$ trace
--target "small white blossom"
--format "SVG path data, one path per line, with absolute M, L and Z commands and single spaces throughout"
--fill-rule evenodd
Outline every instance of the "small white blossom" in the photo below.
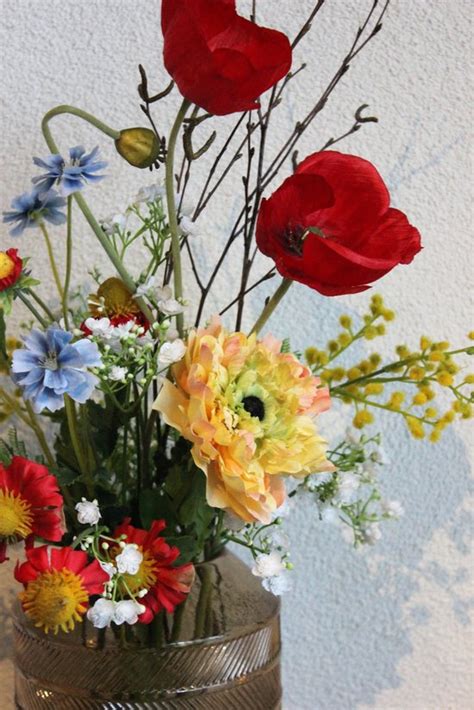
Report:
M 165 367 L 177 362 L 182 359 L 186 351 L 186 345 L 181 339 L 177 339 L 172 342 L 166 342 L 161 346 L 158 357 L 160 366 Z
M 108 378 L 113 381 L 118 381 L 116 382 L 124 381 L 128 373 L 127 368 L 119 366 L 113 365 L 109 373 Z
M 168 285 L 156 289 L 156 296 L 159 302 L 161 300 L 165 301 L 172 298 L 173 296 L 173 292 L 170 286 Z
M 374 545 L 382 536 L 378 523 L 374 522 L 375 523 L 370 523 L 363 527 L 361 531 L 363 539 L 363 542 L 370 545 Z
M 360 434 L 354 429 L 350 427 L 346 429 L 345 437 L 347 442 L 350 444 L 354 445 L 358 445 L 360 441 Z
M 134 204 L 144 203 L 150 203 L 154 202 L 159 198 L 164 196 L 166 192 L 165 188 L 159 183 L 156 183 L 151 185 L 140 188 L 137 194 L 134 199 Z
M 167 329 L 166 334 L 166 341 L 171 342 L 172 342 L 176 341 L 179 337 L 179 332 L 176 328 L 171 327 Z
M 99 560 L 99 563 L 102 569 L 108 574 L 110 579 L 116 575 L 117 571 L 117 569 L 114 564 L 110 562 L 106 562 Z
M 88 501 L 84 498 L 82 498 L 81 502 L 77 503 L 75 509 L 77 512 L 77 519 L 80 524 L 84 524 L 93 525 L 97 524 L 101 516 L 97 500 Z
M 322 505 L 320 508 L 320 516 L 322 521 L 326 523 L 334 525 L 338 525 L 340 521 L 338 510 L 330 505 Z
M 398 518 L 404 515 L 404 509 L 402 505 L 399 501 L 394 500 L 392 501 L 382 501 L 381 504 L 382 512 L 386 515 L 391 518 Z
M 93 318 L 91 317 L 86 319 L 84 325 L 92 332 L 92 336 L 100 338 L 104 340 L 110 340 L 113 336 L 114 328 L 111 324 L 110 319 L 106 317 L 98 318 Z
M 280 529 L 274 529 L 270 534 L 270 541 L 272 546 L 285 549 L 289 547 L 290 542 L 288 537 L 284 531 Z
M 316 488 L 330 482 L 333 478 L 333 474 L 328 472 L 324 472 L 322 473 L 315 474 L 310 478 L 311 487 Z
M 116 563 L 119 573 L 124 574 L 129 574 L 133 575 L 137 573 L 143 560 L 143 555 L 134 544 L 126 544 L 123 548 L 122 552 L 116 557 Z
M 126 214 L 118 213 L 108 217 L 104 220 L 100 222 L 103 229 L 108 235 L 112 235 L 115 231 L 121 231 L 125 230 L 127 223 L 128 217 Z
M 292 580 L 289 573 L 286 571 L 278 576 L 268 577 L 262 580 L 262 585 L 266 590 L 270 592 L 276 596 L 280 596 L 285 593 L 291 590 L 292 586 Z
M 180 314 L 184 312 L 185 306 L 177 300 L 173 298 L 170 298 L 166 300 L 159 300 L 157 304 L 159 311 L 168 316 L 172 316 Z
M 140 604 L 133 600 L 123 600 L 116 603 L 113 621 L 118 625 L 125 623 L 132 625 L 138 621 L 138 616 L 146 610 L 145 606 Z
M 348 472 L 343 472 L 339 474 L 339 482 L 338 491 L 336 497 L 337 500 L 342 503 L 347 503 L 351 501 L 356 490 L 359 488 L 360 482 L 358 477 L 352 473 Z
M 381 465 L 389 465 L 391 462 L 384 448 L 380 446 L 378 449 L 371 453 L 370 457 L 372 461 Z
M 143 296 L 147 296 L 150 292 L 155 286 L 156 280 L 156 276 L 151 276 L 143 283 L 138 285 L 133 298 L 140 298 Z
M 268 554 L 262 554 L 257 557 L 254 562 L 254 566 L 252 568 L 252 572 L 255 576 L 264 577 L 274 577 L 279 575 L 286 569 L 280 553 L 276 551 L 273 551 Z
M 92 607 L 89 608 L 87 612 L 87 619 L 97 628 L 102 628 L 109 627 L 114 618 L 116 607 L 116 602 L 103 598 L 99 598 Z
M 183 235 L 190 236 L 196 236 L 199 231 L 196 223 L 187 216 L 182 216 L 181 220 L 179 225 Z

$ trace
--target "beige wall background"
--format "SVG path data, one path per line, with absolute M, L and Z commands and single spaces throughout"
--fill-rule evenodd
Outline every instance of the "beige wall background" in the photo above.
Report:
M 345 544 L 337 530 L 322 526 L 313 507 L 301 505 L 290 522 L 296 587 L 283 601 L 285 707 L 289 710 L 442 710 L 472 709 L 472 609 L 474 597 L 470 543 L 472 532 L 472 428 L 457 424 L 437 446 L 411 440 L 399 422 L 390 417 L 377 420 L 386 433 L 384 445 L 392 461 L 384 476 L 386 495 L 401 501 L 407 513 L 401 523 L 387 525 L 379 545 L 358 555 Z M 393 0 L 381 33 L 359 57 L 299 147 L 302 157 L 351 127 L 355 109 L 365 102 L 381 121 L 366 126 L 340 146 L 343 150 L 363 155 L 375 163 L 390 185 L 394 204 L 404 210 L 423 235 L 424 250 L 410 267 L 396 270 L 377 285 L 399 316 L 382 346 L 387 353 L 401 340 L 414 346 L 421 332 L 461 344 L 472 325 L 471 273 L 473 268 L 470 153 L 471 97 L 471 0 Z M 138 62 L 147 66 L 152 86 L 162 86 L 166 79 L 161 67 L 159 0 L 1 0 L 1 116 L 0 151 L 1 209 L 7 209 L 11 198 L 27 189 L 33 171 L 30 157 L 46 153 L 38 125 L 44 112 L 56 104 L 69 103 L 85 108 L 118 128 L 142 123 L 136 92 Z M 327 0 L 310 35 L 298 51 L 296 62 L 304 59 L 308 65 L 276 116 L 270 140 L 270 156 L 290 128 L 319 94 L 339 63 L 371 0 Z M 327 300 L 297 285 L 269 326 L 276 335 L 291 335 L 295 348 L 326 341 L 342 312 L 362 313 L 369 296 L 365 295 Z M 83 143 L 91 148 L 99 141 L 110 166 L 102 186 L 87 191 L 98 217 L 124 208 L 151 176 L 131 169 L 114 154 L 113 147 L 86 125 L 62 118 L 54 123 L 62 147 Z M 202 270 L 211 264 L 237 206 L 238 170 L 213 206 L 198 238 Z M 311 0 L 261 0 L 258 4 L 259 20 L 294 35 L 313 4 Z M 11 684 L 7 606 L 11 592 L 11 565 L 0 570 L 0 653 L 1 709 L 8 710 Z M 105 263 L 88 225 L 76 219 L 75 282 L 84 283 L 92 263 Z M 38 234 L 30 232 L 14 242 L 0 224 L 0 247 L 16 246 L 33 257 L 34 274 L 43 279 L 43 294 L 52 297 L 46 258 Z M 216 304 L 228 293 L 237 276 L 235 260 L 229 260 L 217 283 Z M 159 126 L 168 131 L 177 96 L 163 103 L 155 115 Z M 58 230 L 54 243 L 60 259 L 63 255 L 64 235 Z M 259 301 L 246 312 L 246 327 L 259 312 Z M 333 417 L 326 425 L 328 437 L 341 425 Z M 24 316 L 17 308 L 13 329 Z M 140 255 L 131 268 L 139 274 Z

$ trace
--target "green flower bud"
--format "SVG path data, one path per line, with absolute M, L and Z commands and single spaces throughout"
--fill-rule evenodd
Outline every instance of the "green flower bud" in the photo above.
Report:
M 115 141 L 115 145 L 118 152 L 128 163 L 135 167 L 143 169 L 151 166 L 157 160 L 160 150 L 160 146 L 157 138 L 155 134 L 151 129 L 140 127 L 134 127 L 120 131 L 120 137 Z

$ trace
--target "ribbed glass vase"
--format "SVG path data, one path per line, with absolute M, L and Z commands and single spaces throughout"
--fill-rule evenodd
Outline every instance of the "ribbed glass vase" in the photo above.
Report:
M 15 661 L 15 703 L 22 710 L 66 709 L 83 710 L 149 710 L 154 708 L 184 710 L 279 710 L 281 701 L 279 600 L 265 591 L 246 565 L 230 552 L 226 551 L 216 559 L 197 566 L 197 578 L 189 598 L 174 616 L 160 614 L 150 626 L 141 625 L 98 630 L 85 620 L 70 634 L 46 635 L 30 623 L 19 608 L 16 613 L 14 627 Z

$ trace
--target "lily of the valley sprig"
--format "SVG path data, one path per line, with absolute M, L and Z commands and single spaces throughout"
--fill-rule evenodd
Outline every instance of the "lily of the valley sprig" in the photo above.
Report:
M 325 142 L 312 123 L 358 55 L 379 33 L 388 4 L 374 2 L 331 81 L 274 154 L 267 139 L 290 85 L 305 68 L 297 56 L 325 3 L 319 0 L 295 37 L 237 14 L 234 0 L 162 0 L 163 60 L 172 82 L 152 93 L 147 73 L 140 65 L 139 101 L 149 126 L 116 127 L 78 107 L 63 105 L 50 109 L 41 122 L 46 150 L 33 158 L 31 182 L 3 213 L 8 245 L 0 254 L 0 420 L 10 428 L 0 442 L 0 563 L 15 545 L 24 557 L 14 574 L 23 587 L 20 598 L 25 614 L 45 632 L 67 633 L 86 617 L 98 630 L 112 626 L 126 642 L 132 625 L 150 629 L 150 638 L 178 639 L 180 614 L 201 563 L 217 556 L 228 542 L 246 547 L 253 556 L 253 571 L 268 591 L 278 595 L 291 589 L 293 570 L 284 520 L 304 497 L 313 501 L 315 519 L 338 526 L 353 545 L 374 544 L 381 536 L 382 523 L 402 516 L 403 503 L 384 499 L 379 471 L 389 464 L 374 417 L 382 409 L 403 418 L 414 437 L 436 441 L 450 422 L 471 416 L 473 376 L 465 372 L 465 360 L 474 346 L 452 346 L 439 337 L 399 346 L 388 361 L 369 346 L 396 316 L 376 294 L 359 322 L 342 315 L 330 342 L 309 344 L 304 356 L 292 352 L 290 324 L 282 340 L 265 331 L 268 320 L 295 281 L 312 289 L 313 300 L 362 293 L 390 271 L 408 267 L 421 250 L 421 235 L 403 212 L 390 206 L 390 195 L 378 169 L 363 157 L 317 148 Z M 123 158 L 136 173 L 136 194 L 119 211 L 94 214 L 87 201 Z M 229 205 L 219 198 L 221 187 L 231 175 L 241 175 L 241 206 L 228 234 L 207 234 L 201 215 L 209 209 L 223 214 Z M 64 147 L 56 130 L 56 116 L 74 116 L 97 128 L 97 144 L 83 146 L 79 124 L 74 145 Z M 76 219 L 81 212 L 109 266 L 102 274 L 93 253 L 83 254 L 77 240 Z M 40 283 L 34 258 L 28 258 L 24 237 L 35 232 L 48 257 L 52 275 Z M 240 246 L 241 261 L 225 294 L 214 291 L 217 273 Z M 328 411 L 338 399 L 354 425 L 342 436 L 332 433 Z M 196 257 L 203 238 L 223 247 L 207 275 Z M 19 305 L 28 310 L 20 335 L 7 332 L 6 316 Z M 86 258 L 93 286 L 74 283 L 74 264 Z M 260 315 L 248 333 L 242 327 L 249 299 L 260 305 Z M 196 607 L 196 634 L 203 633 L 207 601 L 203 595 Z M 176 98 L 176 115 L 169 122 L 159 101 L 165 96 Z M 305 132 L 314 144 L 307 157 L 298 155 L 297 144 Z M 369 130 L 376 119 L 362 119 L 358 109 L 355 126 Z M 27 428 L 38 443 L 27 451 L 22 439 Z M 265 300 L 259 286 L 275 282 L 272 296 Z M 66 262 L 57 260 L 59 240 L 65 241 Z M 195 279 L 197 303 L 184 286 Z M 188 193 L 193 180 L 199 189 L 193 202 Z M 234 123 L 223 125 L 223 115 L 234 115 Z M 158 170 L 144 180 L 142 169 Z M 210 293 L 218 309 L 209 309 Z

